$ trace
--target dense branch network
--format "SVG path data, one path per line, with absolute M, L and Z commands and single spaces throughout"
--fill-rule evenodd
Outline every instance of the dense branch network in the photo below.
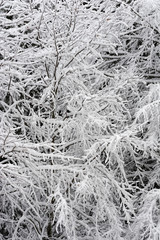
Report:
M 160 6 L 158 2 L 151 6 L 148 0 L 146 9 L 143 1 L 117 1 L 89 0 L 84 1 L 22 0 L 0 2 L 0 27 L 2 34 L 1 40 L 0 67 L 0 203 L 0 238 L 14 240 L 32 239 L 37 240 L 65 239 L 72 240 L 92 239 L 127 240 L 158 239 L 160 235 L 159 228 L 159 151 L 160 135 L 159 126 L 160 84 L 146 85 L 146 79 L 159 78 L 159 14 Z

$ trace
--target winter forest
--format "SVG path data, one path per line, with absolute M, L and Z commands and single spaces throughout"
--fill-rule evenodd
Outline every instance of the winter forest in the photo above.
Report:
M 160 0 L 0 0 L 0 240 L 160 240 Z

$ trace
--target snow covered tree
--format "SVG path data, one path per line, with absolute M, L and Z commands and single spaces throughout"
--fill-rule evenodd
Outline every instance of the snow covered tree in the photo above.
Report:
M 115 2 L 115 7 L 112 3 L 114 9 L 110 13 L 107 19 L 108 23 L 108 28 L 112 30 L 112 44 L 114 43 L 115 48 L 111 52 L 107 51 L 103 51 L 103 57 L 106 61 L 104 67 L 114 68 L 115 65 L 120 67 L 123 66 L 128 68 L 128 66 L 136 67 L 139 73 L 144 76 L 148 79 L 159 78 L 159 63 L 160 59 L 159 54 L 159 49 L 160 31 L 159 27 L 160 11 L 160 5 L 159 1 L 146 0 L 142 0 L 126 1 L 120 0 Z
M 148 235 L 154 239 L 159 238 L 158 221 L 159 198 L 158 191 L 154 189 L 155 185 L 159 186 L 159 150 L 159 84 L 148 87 L 138 73 L 145 73 L 144 69 L 150 60 L 151 51 L 146 59 L 142 59 L 150 40 L 146 37 L 144 41 L 148 40 L 147 45 L 142 44 L 142 52 L 137 48 L 139 31 L 143 37 L 143 31 L 138 22 L 149 31 L 153 30 L 153 35 L 157 34 L 148 22 L 149 14 L 139 17 L 143 7 L 136 2 L 90 0 L 90 1 L 73 0 L 69 1 L 47 0 L 9 0 L 0 2 L 1 14 L 0 28 L 2 33 L 0 62 L 1 66 L 0 99 L 0 198 L 1 206 L 0 221 L 1 235 L 2 239 L 22 240 L 84 239 L 107 240 L 133 239 L 132 231 L 137 231 L 136 239 L 141 240 Z M 151 210 L 153 214 L 153 222 L 149 221 Z M 154 57 L 152 68 L 158 63 Z M 133 28 L 136 15 L 136 32 Z M 155 57 L 159 50 L 154 46 Z M 147 208 L 147 220 L 143 217 Z M 156 8 L 151 17 L 155 17 Z M 157 232 L 153 232 L 152 224 Z M 141 203 L 143 208 L 138 210 Z

